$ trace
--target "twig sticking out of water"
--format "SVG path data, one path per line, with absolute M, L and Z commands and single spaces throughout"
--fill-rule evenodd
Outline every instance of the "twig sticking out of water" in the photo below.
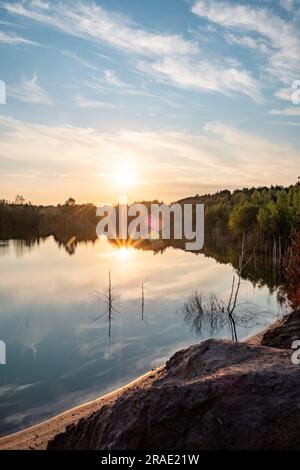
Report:
M 145 305 L 144 290 L 144 283 L 142 283 L 142 292 L 141 305 L 142 319 L 144 322 L 144 309 Z
M 111 341 L 111 332 L 112 316 L 113 312 L 120 314 L 120 312 L 114 307 L 116 300 L 120 297 L 118 296 L 114 296 L 112 290 L 111 273 L 109 270 L 108 294 L 99 291 L 95 291 L 96 294 L 103 297 L 106 301 L 107 307 L 106 311 L 102 314 L 93 318 L 94 323 L 95 322 L 99 320 L 108 315 L 109 327 L 108 338 L 109 336 L 109 341 Z

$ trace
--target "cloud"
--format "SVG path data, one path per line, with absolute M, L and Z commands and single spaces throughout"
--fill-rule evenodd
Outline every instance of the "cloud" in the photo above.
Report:
M 74 52 L 73 52 L 66 50 L 60 50 L 61 54 L 73 60 L 83 66 L 93 70 L 97 70 L 97 67 L 91 64 L 80 57 Z
M 142 87 L 134 88 L 134 86 L 120 80 L 116 74 L 117 81 L 111 84 L 110 78 L 110 74 L 108 77 L 107 73 L 108 81 L 104 78 L 99 78 L 95 76 L 91 75 L 89 79 L 82 82 L 84 86 L 85 86 L 94 93 L 103 95 L 107 95 L 112 93 L 119 96 L 120 101 L 125 96 L 135 96 L 139 97 L 141 96 L 151 101 L 151 105 L 152 107 L 160 109 L 162 104 L 165 104 L 169 107 L 176 109 L 182 108 L 182 104 L 178 103 L 177 96 L 173 94 L 169 95 L 168 93 L 158 94 L 153 93 Z M 114 88 L 112 91 L 112 86 Z
M 293 95 L 295 91 L 292 87 L 287 87 L 289 88 L 283 88 L 277 91 L 275 94 L 276 97 L 284 101 L 287 101 L 292 102 Z
M 111 92 L 111 88 L 117 88 L 121 92 L 131 93 L 138 92 L 138 90 L 135 91 L 131 85 L 120 79 L 116 72 L 111 69 L 105 69 L 102 76 L 90 75 L 89 80 L 85 80 L 84 83 L 87 87 L 96 92 L 101 94 Z M 117 92 L 118 90 L 113 90 Z
M 20 26 L 16 23 L 6 21 L 0 20 L 0 24 L 7 26 Z
M 49 4 L 48 2 L 44 2 L 41 0 L 31 0 L 31 5 L 34 7 L 36 7 L 40 9 L 44 9 L 48 10 L 49 8 Z
M 237 92 L 245 94 L 257 102 L 261 102 L 262 100 L 258 85 L 248 72 L 234 67 L 225 67 L 215 66 L 206 61 L 191 62 L 189 59 L 180 59 L 167 58 L 152 63 L 148 62 L 139 62 L 137 66 L 140 71 L 145 72 L 164 82 L 185 88 L 197 89 L 228 94 L 232 92 Z
M 81 1 L 69 2 L 54 2 L 49 11 L 36 7 L 28 0 L 20 2 L 8 2 L 4 4 L 7 11 L 13 14 L 18 14 L 43 23 L 72 35 L 103 44 L 134 54 L 148 56 L 147 61 L 138 58 L 134 64 L 139 70 L 169 85 L 206 91 L 220 92 L 229 95 L 236 92 L 245 94 L 260 103 L 262 99 L 258 85 L 249 72 L 234 64 L 228 64 L 224 58 L 223 64 L 216 64 L 200 55 L 200 51 L 196 42 L 185 39 L 177 34 L 171 34 L 157 33 L 143 29 L 128 18 L 115 12 L 108 11 L 98 4 Z M 108 69 L 104 73 L 103 84 L 125 89 L 132 88 L 120 79 L 114 70 Z M 263 49 L 267 46 L 260 40 L 259 48 Z M 250 40 L 245 38 L 242 40 L 250 45 Z
M 1 137 L 0 142 L 0 161 L 7 158 L 6 173 L 13 173 L 8 164 L 10 160 L 15 178 L 3 178 L 2 189 L 3 194 L 11 188 L 12 193 L 18 181 L 17 173 L 24 174 L 24 169 L 41 172 L 39 178 L 22 179 L 22 190 L 30 199 L 39 198 L 45 187 L 51 185 L 58 200 L 64 197 L 70 190 L 76 199 L 95 201 L 101 199 L 113 201 L 117 199 L 119 188 L 115 186 L 111 177 L 117 167 L 129 158 L 133 161 L 139 183 L 132 194 L 134 200 L 142 195 L 146 198 L 155 196 L 167 200 L 174 200 L 180 196 L 187 196 L 199 192 L 227 187 L 274 184 L 291 184 L 294 180 L 295 168 L 300 158 L 300 153 L 289 143 L 269 140 L 221 122 L 209 123 L 197 133 L 179 132 L 122 131 L 111 133 L 104 133 L 96 129 L 67 126 L 50 126 L 20 122 L 1 115 L 0 120 Z M 58 179 L 59 174 L 68 175 L 63 179 Z M 282 166 L 282 155 L 286 157 Z
M 106 82 L 110 85 L 121 88 L 126 88 L 130 87 L 129 85 L 120 79 L 114 70 L 108 69 L 104 71 L 104 74 Z
M 290 107 L 285 109 L 279 110 L 272 110 L 271 109 L 270 114 L 274 115 L 289 116 L 300 116 L 300 107 Z
M 272 124 L 279 125 L 287 126 L 298 127 L 300 126 L 300 122 L 286 121 L 273 121 Z
M 276 171 L 282 172 L 282 181 L 287 182 L 286 178 L 288 174 L 291 182 L 294 180 L 295 166 L 300 155 L 299 150 L 295 150 L 289 143 L 271 141 L 222 122 L 212 122 L 205 125 L 205 130 L 217 138 L 217 145 L 223 144 L 223 154 L 225 159 L 227 154 L 230 163 L 227 168 L 229 172 L 244 171 L 244 179 L 252 179 L 255 186 L 261 178 L 261 184 L 272 184 L 272 177 L 279 182 L 275 175 Z M 288 165 L 284 168 L 282 167 L 282 154 Z M 255 176 L 255 171 L 259 171 L 260 175 Z M 238 177 L 243 180 L 242 174 Z M 237 165 L 237 169 L 233 168 Z M 253 157 L 255 159 L 250 161 Z
M 2 31 L 0 31 L 0 44 L 3 43 L 13 45 L 26 44 L 30 45 L 34 45 L 38 46 L 38 44 L 37 43 L 24 38 L 16 35 L 12 33 L 6 33 Z
M 122 50 L 139 54 L 154 55 L 177 54 L 188 54 L 197 52 L 198 48 L 195 43 L 184 39 L 180 36 L 175 34 L 174 35 L 155 33 L 142 29 L 125 16 L 107 10 L 95 3 L 87 3 L 82 1 L 68 2 L 53 2 L 49 11 L 43 10 L 28 0 L 20 2 L 6 2 L 2 5 L 10 13 L 24 16 L 49 25 L 71 35 L 98 42 L 103 43 Z
M 110 110 L 119 108 L 115 105 L 111 103 L 100 101 L 88 99 L 80 95 L 75 96 L 75 100 L 78 106 L 82 108 L 103 109 L 110 109 Z
M 48 96 L 46 92 L 41 88 L 37 82 L 37 76 L 38 75 L 34 74 L 33 78 L 29 80 L 23 80 L 20 86 L 14 87 L 8 87 L 8 94 L 16 99 L 17 99 L 26 103 L 46 105 L 51 106 L 53 105 L 52 100 Z
M 289 12 L 292 12 L 294 7 L 294 0 L 280 0 L 280 4 L 282 7 L 283 8 Z
M 246 48 L 253 49 L 257 50 L 264 54 L 270 53 L 270 49 L 263 40 L 259 39 L 252 38 L 251 36 L 240 36 L 230 33 L 226 33 L 224 37 L 228 44 L 233 45 L 238 45 Z
M 238 4 L 221 1 L 211 0 L 197 0 L 192 7 L 192 12 L 199 17 L 204 18 L 224 28 L 227 33 L 229 28 L 237 32 L 250 32 L 258 34 L 264 41 L 268 41 L 268 45 L 272 48 L 268 57 L 268 61 L 266 69 L 271 75 L 285 83 L 289 83 L 294 79 L 298 78 L 300 72 L 299 59 L 300 40 L 299 35 L 299 29 L 292 21 L 288 21 L 276 15 L 272 10 L 265 8 L 251 6 L 247 4 Z

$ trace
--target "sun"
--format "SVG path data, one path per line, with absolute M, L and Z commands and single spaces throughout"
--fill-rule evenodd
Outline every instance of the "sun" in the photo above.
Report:
M 118 254 L 118 258 L 122 261 L 127 261 L 130 257 L 132 253 L 132 249 L 128 247 L 121 247 L 120 249 L 119 247 L 117 254 Z
M 135 169 L 131 166 L 133 165 L 123 165 L 119 168 L 117 168 L 114 174 L 114 180 L 115 184 L 119 187 L 126 188 L 128 188 L 135 185 L 136 183 L 136 174 Z

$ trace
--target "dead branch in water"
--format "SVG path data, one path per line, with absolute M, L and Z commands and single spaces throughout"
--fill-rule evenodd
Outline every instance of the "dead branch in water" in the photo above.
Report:
M 111 341 L 111 334 L 112 316 L 113 312 L 120 314 L 121 314 L 115 307 L 115 302 L 118 300 L 119 296 L 115 296 L 113 293 L 112 288 L 111 277 L 111 273 L 109 270 L 108 294 L 98 291 L 94 291 L 96 294 L 104 298 L 106 302 L 107 307 L 106 311 L 102 314 L 98 316 L 94 316 L 92 320 L 95 322 L 103 318 L 104 317 L 108 316 L 109 327 L 108 338 L 109 336 L 109 341 Z
M 245 309 L 243 314 L 237 315 L 238 300 L 241 284 L 243 271 L 250 262 L 254 255 L 254 252 L 245 262 L 245 235 L 242 242 L 241 253 L 239 260 L 239 266 L 237 270 L 237 275 L 233 276 L 230 295 L 229 299 L 227 303 L 217 297 L 216 294 L 211 294 L 207 302 L 196 290 L 194 295 L 189 298 L 184 304 L 182 309 L 184 316 L 185 322 L 190 325 L 196 332 L 201 333 L 204 327 L 207 327 L 211 333 L 219 330 L 229 323 L 232 341 L 237 341 L 237 326 L 244 326 L 253 318 L 255 313 Z

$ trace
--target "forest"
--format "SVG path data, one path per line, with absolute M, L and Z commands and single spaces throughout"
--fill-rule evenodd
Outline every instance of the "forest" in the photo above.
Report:
M 300 182 L 289 187 L 275 186 L 269 187 L 247 188 L 233 191 L 225 190 L 212 194 L 191 197 L 177 201 L 181 204 L 190 203 L 195 204 L 200 203 L 205 205 L 205 230 L 207 243 L 217 245 L 224 242 L 224 237 L 228 243 L 235 242 L 245 234 L 247 238 L 247 245 L 250 249 L 255 245 L 256 249 L 263 251 L 266 247 L 286 252 L 295 233 L 300 230 Z M 26 202 L 23 196 L 18 195 L 14 202 L 0 200 L 0 237 L 7 238 L 28 235 L 42 236 L 48 233 L 57 232 L 64 230 L 73 236 L 81 235 L 94 238 L 97 221 L 96 208 L 93 204 L 77 204 L 73 198 L 69 198 L 65 203 L 54 206 L 35 206 Z M 150 204 L 148 200 L 146 204 Z
M 234 191 L 224 190 L 213 194 L 209 194 L 192 198 L 188 198 L 180 201 L 182 203 L 190 202 L 195 203 L 201 203 L 205 205 L 205 213 L 206 231 L 216 237 L 226 234 L 235 239 L 245 232 L 249 236 L 271 240 L 275 237 L 284 241 L 288 240 L 294 231 L 299 230 L 300 226 L 300 182 L 289 187 L 275 186 L 270 187 L 246 188 Z

